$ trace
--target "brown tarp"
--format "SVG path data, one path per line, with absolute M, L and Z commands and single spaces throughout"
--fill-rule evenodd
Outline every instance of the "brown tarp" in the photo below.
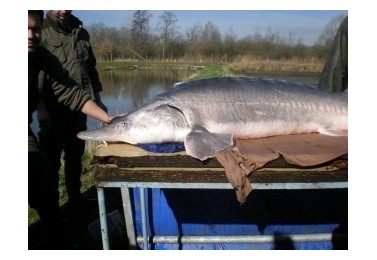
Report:
M 345 154 L 348 154 L 348 136 L 333 137 L 315 133 L 309 134 L 286 135 L 246 140 L 235 140 L 235 146 L 227 148 L 216 153 L 217 160 L 222 164 L 225 169 L 227 178 L 236 191 L 237 198 L 241 203 L 245 202 L 247 197 L 252 190 L 251 185 L 247 177 L 254 171 L 262 167 L 269 162 L 277 159 L 281 155 L 287 163 L 299 166 L 313 166 L 325 163 Z

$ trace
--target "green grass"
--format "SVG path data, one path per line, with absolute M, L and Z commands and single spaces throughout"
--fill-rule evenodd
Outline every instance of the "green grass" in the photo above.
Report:
M 99 70 L 107 70 L 128 69 L 134 69 L 135 67 L 152 68 L 158 69 L 165 68 L 186 68 L 190 66 L 204 66 L 208 65 L 204 63 L 188 62 L 173 62 L 149 61 L 137 60 L 133 61 L 127 60 L 120 60 L 122 61 L 102 62 L 98 62 L 96 68 Z
M 39 217 L 37 213 L 33 208 L 32 210 L 29 206 L 28 211 L 28 225 L 30 225 L 38 221 L 39 221 Z
M 214 63 L 210 61 L 166 61 L 150 60 L 146 61 L 142 60 L 124 60 L 108 62 L 98 62 L 97 66 L 97 70 L 133 69 L 136 67 L 141 68 L 150 68 L 159 69 L 164 68 L 181 69 L 186 69 L 190 66 L 205 66 L 204 70 L 200 71 L 193 77 L 190 79 L 206 78 L 220 76 L 229 76 L 254 73 L 257 72 L 262 73 L 267 72 L 282 73 L 280 72 L 299 73 L 321 73 L 324 64 L 324 60 L 313 58 L 299 58 L 295 57 L 287 59 L 268 59 L 255 56 L 242 56 L 229 63 L 222 62 L 218 63 Z
M 199 71 L 199 72 L 195 77 L 194 79 L 199 79 L 215 77 L 222 76 L 227 76 L 226 69 L 225 71 L 226 65 L 224 64 L 206 64 L 203 70 Z

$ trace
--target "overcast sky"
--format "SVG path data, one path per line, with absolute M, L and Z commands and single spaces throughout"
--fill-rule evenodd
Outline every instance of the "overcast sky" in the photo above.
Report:
M 295 40 L 301 39 L 302 43 L 309 45 L 314 44 L 320 34 L 326 25 L 336 16 L 349 14 L 347 10 L 302 10 L 273 10 L 258 11 L 254 10 L 167 10 L 173 12 L 177 18 L 177 24 L 181 33 L 190 27 L 198 24 L 203 26 L 209 21 L 219 28 L 223 37 L 231 30 L 237 35 L 238 39 L 251 35 L 257 32 L 264 33 L 269 30 L 277 34 L 286 41 L 289 35 L 293 35 Z M 102 23 L 110 27 L 130 26 L 134 10 L 73 10 L 73 14 L 80 18 L 84 22 L 84 26 L 89 26 L 95 23 Z M 164 10 L 148 10 L 152 16 L 150 23 L 150 28 L 152 31 L 156 30 L 159 19 Z

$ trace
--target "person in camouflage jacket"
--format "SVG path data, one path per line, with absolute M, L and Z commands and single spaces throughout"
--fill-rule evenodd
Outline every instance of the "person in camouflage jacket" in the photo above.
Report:
M 43 105 L 38 108 L 38 116 L 41 130 L 39 134 L 41 145 L 47 156 L 49 171 L 55 178 L 55 188 L 58 193 L 59 181 L 58 173 L 61 166 L 61 155 L 64 151 L 64 165 L 65 183 L 70 205 L 82 205 L 91 204 L 89 200 L 83 197 L 80 191 L 81 186 L 82 158 L 85 148 L 85 141 L 81 140 L 77 138 L 77 133 L 86 130 L 87 116 L 79 111 L 72 111 L 57 101 L 53 93 L 45 91 L 43 98 Z M 51 10 L 47 14 L 42 26 L 42 37 L 41 44 L 60 60 L 62 65 L 68 72 L 71 78 L 75 80 L 79 86 L 91 93 L 91 99 L 106 111 L 106 106 L 102 103 L 100 95 L 102 87 L 96 67 L 96 59 L 92 50 L 88 33 L 82 26 L 82 22 L 72 14 L 70 10 Z M 42 81 L 41 85 L 48 88 L 54 82 L 50 78 L 41 76 Z
M 320 77 L 318 87 L 320 89 L 329 91 L 334 92 L 341 92 L 348 89 L 348 16 L 343 19 L 343 20 L 339 27 L 331 46 L 330 51 Z
M 28 13 L 28 198 L 29 206 L 36 210 L 41 220 L 46 226 L 51 236 L 51 241 L 54 240 L 53 247 L 63 248 L 67 245 L 64 240 L 64 229 L 59 209 L 59 203 L 52 188 L 50 179 L 46 169 L 45 157 L 41 151 L 38 140 L 32 130 L 31 125 L 33 118 L 33 114 L 36 110 L 41 94 L 38 85 L 38 76 L 40 72 L 44 70 L 47 75 L 54 78 L 54 82 L 50 87 L 49 91 L 53 93 L 57 100 L 72 110 L 80 111 L 101 121 L 107 123 L 113 119 L 90 99 L 90 92 L 79 87 L 76 83 L 63 68 L 57 58 L 44 48 L 40 46 L 41 26 L 41 22 L 43 18 L 43 11 L 39 10 L 29 10 Z

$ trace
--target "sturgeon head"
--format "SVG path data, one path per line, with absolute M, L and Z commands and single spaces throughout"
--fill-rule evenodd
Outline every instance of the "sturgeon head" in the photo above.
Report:
M 203 126 L 189 123 L 182 109 L 175 105 L 157 100 L 152 100 L 149 105 L 142 107 L 127 115 L 119 116 L 113 118 L 112 122 L 104 127 L 98 129 L 79 132 L 77 136 L 82 140 L 95 141 L 118 142 L 125 142 L 131 144 L 163 143 L 168 142 L 182 142 L 184 143 L 187 154 L 202 161 L 215 156 L 216 151 L 220 151 L 233 144 L 233 135 L 230 133 L 214 133 L 210 132 Z
M 83 140 L 95 141 L 118 142 L 125 142 L 131 144 L 144 144 L 153 143 L 176 142 L 183 142 L 183 139 L 189 131 L 189 127 L 183 113 L 178 108 L 165 103 L 157 102 L 153 102 L 127 115 L 114 117 L 111 123 L 102 128 L 80 132 L 78 133 L 77 137 Z

